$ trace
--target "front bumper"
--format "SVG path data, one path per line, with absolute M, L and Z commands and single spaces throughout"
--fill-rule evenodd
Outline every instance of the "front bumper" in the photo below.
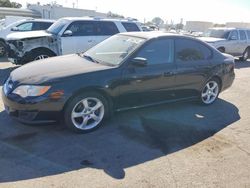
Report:
M 2 89 L 2 98 L 6 112 L 12 117 L 17 120 L 23 123 L 30 124 L 52 123 L 57 121 L 58 120 L 62 117 L 62 112 L 64 101 L 60 100 L 56 101 L 51 101 L 49 98 L 45 97 L 38 97 L 35 99 L 27 101 L 18 99 L 17 97 L 10 96 L 6 96 L 6 95 Z

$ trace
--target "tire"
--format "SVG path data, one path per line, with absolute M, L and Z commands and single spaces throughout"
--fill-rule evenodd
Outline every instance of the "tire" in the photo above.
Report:
M 216 49 L 222 53 L 225 53 L 225 48 L 223 47 L 218 47 L 220 48 Z
M 6 44 L 2 41 L 0 41 L 0 57 L 2 57 L 6 55 Z
M 247 61 L 247 60 L 249 57 L 250 52 L 249 48 L 250 47 L 246 48 L 242 56 L 242 57 L 239 58 L 240 61 Z
M 31 52 L 31 56 L 30 61 L 35 61 L 44 59 L 55 56 L 56 55 L 51 52 L 52 51 L 46 50 L 36 50 Z
M 215 78 L 214 78 L 210 80 L 205 84 L 205 85 L 202 90 L 200 94 L 200 100 L 201 104 L 206 105 L 210 105 L 214 103 L 217 99 L 220 92 L 221 85 L 220 84 L 219 80 Z
M 75 132 L 80 133 L 88 133 L 93 131 L 97 129 L 101 126 L 103 121 L 109 114 L 109 106 L 107 101 L 105 97 L 104 97 L 98 93 L 94 92 L 87 92 L 78 95 L 72 98 L 68 103 L 65 108 L 64 113 L 64 122 L 67 128 L 68 128 Z

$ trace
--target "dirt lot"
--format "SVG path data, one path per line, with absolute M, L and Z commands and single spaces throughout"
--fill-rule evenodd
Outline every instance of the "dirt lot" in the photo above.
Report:
M 112 119 L 107 121 L 103 127 L 95 132 L 85 135 L 78 135 L 70 132 L 61 125 L 28 126 L 16 122 L 8 117 L 4 110 L 2 102 L 0 100 L 0 187 L 19 187 L 23 188 L 36 187 L 46 188 L 51 187 L 174 187 L 250 187 L 250 81 L 250 62 L 236 62 L 236 79 L 232 87 L 220 95 L 220 99 L 213 105 L 207 107 L 201 106 L 194 102 L 171 104 L 119 113 Z M 4 59 L 0 59 L 0 89 L 4 80 L 14 67 Z

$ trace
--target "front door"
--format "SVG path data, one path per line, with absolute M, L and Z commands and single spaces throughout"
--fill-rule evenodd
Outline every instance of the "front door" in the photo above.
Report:
M 120 88 L 121 95 L 119 98 L 119 102 L 118 108 L 124 108 L 134 106 L 138 106 L 161 102 L 168 100 L 173 99 L 174 95 L 175 77 L 176 67 L 173 60 L 173 40 L 163 38 L 151 41 L 150 41 L 143 47 L 139 51 L 133 58 L 137 57 L 143 58 L 147 60 L 147 65 L 143 66 L 139 66 L 133 65 L 132 60 L 129 61 L 127 65 L 123 72 L 123 83 Z
M 69 35 L 63 34 L 61 38 L 62 50 L 62 55 L 74 53 L 84 52 L 94 45 L 95 37 L 95 31 L 96 33 L 94 21 L 74 21 L 69 25 L 65 31 L 70 30 L 72 33 L 72 35 Z

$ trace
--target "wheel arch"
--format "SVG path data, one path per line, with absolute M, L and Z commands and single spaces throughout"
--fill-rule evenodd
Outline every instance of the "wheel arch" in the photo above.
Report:
M 220 90 L 220 92 L 223 87 L 223 83 L 221 77 L 219 75 L 215 75 L 213 76 L 208 80 L 217 79 L 219 82 L 220 89 L 219 87 Z
M 54 56 L 57 56 L 57 54 L 52 50 L 48 48 L 44 47 L 37 47 L 39 48 L 35 48 L 30 51 L 29 54 L 34 52 L 37 51 L 46 51 L 50 53 Z
M 114 101 L 112 97 L 104 90 L 100 88 L 94 87 L 84 87 L 86 88 L 82 88 L 76 91 L 68 98 L 63 107 L 63 110 L 62 111 L 64 112 L 67 106 L 73 98 L 82 93 L 87 92 L 93 92 L 97 93 L 101 95 L 107 100 L 109 107 L 109 114 L 107 115 L 111 116 L 113 115 L 114 109 Z
M 0 38 L 0 41 L 6 44 L 6 41 L 2 38 Z

